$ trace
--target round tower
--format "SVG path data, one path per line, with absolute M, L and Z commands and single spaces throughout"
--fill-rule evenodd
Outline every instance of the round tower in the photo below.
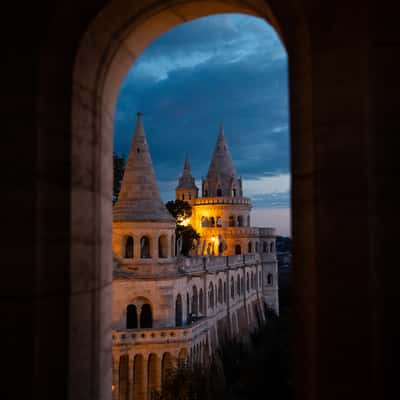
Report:
M 162 201 L 156 179 L 141 118 L 141 113 L 137 113 L 137 123 L 118 199 L 113 209 L 113 254 L 118 261 L 116 267 L 130 271 L 141 269 L 148 273 L 157 273 L 159 267 L 156 265 L 172 263 L 171 258 L 175 256 L 175 229 L 176 223 L 174 218 L 168 211 Z

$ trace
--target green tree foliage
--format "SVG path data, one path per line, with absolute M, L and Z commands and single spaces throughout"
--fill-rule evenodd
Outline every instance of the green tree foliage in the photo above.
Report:
M 199 240 L 200 236 L 196 230 L 189 224 L 186 224 L 186 220 L 190 218 L 192 214 L 192 210 L 190 204 L 185 201 L 179 199 L 174 201 L 169 201 L 165 204 L 170 213 L 175 217 L 176 221 L 176 238 L 182 237 L 182 255 L 187 256 L 190 254 L 190 250 L 194 248 L 195 242 Z
M 126 160 L 123 155 L 118 155 L 115 153 L 113 153 L 113 170 L 114 174 L 113 185 L 113 205 L 117 201 L 121 186 L 122 179 L 124 174 L 124 172 L 126 165 Z

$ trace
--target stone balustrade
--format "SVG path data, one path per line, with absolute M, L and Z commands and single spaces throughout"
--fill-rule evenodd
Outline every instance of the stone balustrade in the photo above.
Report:
M 245 205 L 250 205 L 251 207 L 251 199 L 246 197 L 206 197 L 204 198 L 196 198 L 194 202 L 195 205 L 207 205 L 224 204 Z
M 190 325 L 180 327 L 168 328 L 129 329 L 121 330 L 113 330 L 112 339 L 113 346 L 118 345 L 158 344 L 188 342 L 193 341 L 199 337 L 206 334 L 208 330 L 208 320 L 204 319 L 201 319 Z
M 261 237 L 275 237 L 276 235 L 276 229 L 271 227 L 264 227 L 262 228 L 257 228 L 259 229 L 259 233 Z

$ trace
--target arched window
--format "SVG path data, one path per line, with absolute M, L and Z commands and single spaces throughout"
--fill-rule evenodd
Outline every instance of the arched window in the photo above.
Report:
M 152 312 L 150 304 L 146 304 L 148 303 L 142 305 L 140 315 L 140 328 L 152 328 L 153 319 L 152 316 Z
M 239 297 L 240 295 L 240 279 L 239 274 L 236 278 L 236 293 Z
M 185 196 L 186 195 L 182 194 L 182 200 L 185 200 Z
M 236 197 L 237 192 L 236 189 L 237 188 L 232 188 L 232 197 Z
M 125 252 L 124 257 L 127 258 L 133 258 L 134 252 L 134 242 L 132 237 L 130 236 L 129 235 L 126 239 L 125 246 Z
M 252 242 L 248 242 L 248 253 L 252 253 Z
M 242 227 L 243 225 L 243 218 L 240 214 L 237 218 L 237 226 Z
M 234 296 L 234 279 L 235 278 L 231 277 L 231 297 L 233 300 Z
M 250 289 L 250 282 L 249 273 L 248 271 L 246 275 L 247 277 L 246 282 L 247 286 L 247 290 L 249 293 Z
M 161 364 L 161 388 L 164 385 L 169 375 L 169 374 L 173 367 L 172 357 L 170 353 L 164 353 Z
M 178 294 L 176 299 L 175 308 L 175 325 L 178 326 L 182 326 L 183 322 L 182 303 L 182 299 L 180 294 Z
M 270 242 L 270 253 L 273 253 L 274 251 L 274 242 Z
M 208 227 L 209 225 L 209 221 L 207 217 L 203 216 L 201 218 L 201 226 L 204 227 Z
M 147 392 L 149 395 L 149 399 L 153 398 L 153 394 L 157 389 L 157 385 L 158 381 L 157 372 L 159 371 L 158 366 L 158 357 L 153 353 L 149 355 L 147 369 Z
M 143 236 L 140 241 L 140 254 L 141 258 L 149 258 L 151 257 L 150 252 L 150 241 L 148 237 L 144 236 Z
M 138 324 L 137 311 L 136 305 L 132 304 L 127 305 L 126 324 L 127 329 L 134 329 L 138 328 Z
M 204 289 L 200 288 L 199 293 L 199 310 L 201 314 L 204 314 L 204 305 L 203 290 Z
M 236 255 L 240 255 L 241 253 L 241 247 L 238 243 L 238 245 L 235 245 L 235 253 Z
M 229 217 L 229 227 L 234 227 L 235 225 L 235 216 L 231 215 Z
M 167 258 L 168 254 L 167 241 L 167 237 L 164 235 L 163 235 L 159 237 L 158 242 L 158 248 L 159 258 Z
M 190 302 L 189 293 L 187 293 L 186 298 L 186 314 L 187 324 L 190 324 L 191 323 L 190 310 Z
M 209 225 L 210 227 L 214 227 L 215 225 L 215 219 L 214 217 L 210 217 L 209 221 Z
M 212 310 L 214 307 L 214 286 L 212 282 L 210 282 L 209 287 L 209 306 Z
M 223 302 L 222 284 L 222 280 L 220 279 L 219 279 L 218 284 L 218 303 L 222 304 Z
M 221 216 L 217 216 L 216 221 L 216 226 L 218 227 L 222 227 L 222 220 Z
M 119 368 L 119 396 L 118 398 L 122 400 L 128 400 L 129 390 L 129 357 L 126 353 L 120 357 Z
M 227 286 L 225 281 L 223 285 L 224 289 L 222 290 L 224 290 L 223 295 L 224 301 L 226 304 L 227 300 Z
M 192 292 L 192 314 L 196 316 L 198 315 L 198 298 L 197 287 L 195 286 L 193 286 Z
M 222 192 L 221 188 L 217 188 L 217 197 L 221 197 L 222 196 Z
M 267 281 L 268 285 L 272 285 L 273 283 L 273 276 L 270 272 L 267 276 Z
M 263 253 L 268 253 L 268 244 L 265 240 L 263 243 Z

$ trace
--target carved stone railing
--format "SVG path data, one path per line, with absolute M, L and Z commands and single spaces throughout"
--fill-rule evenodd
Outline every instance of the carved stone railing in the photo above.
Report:
M 202 198 L 197 198 L 193 201 L 195 205 L 222 204 L 245 205 L 250 205 L 251 207 L 251 199 L 246 197 L 206 197 Z
M 113 345 L 153 344 L 174 343 L 191 341 L 199 336 L 207 334 L 208 328 L 208 321 L 204 319 L 196 322 L 190 325 L 186 326 L 170 328 L 159 328 L 137 329 L 113 330 L 112 333 L 112 341 Z

